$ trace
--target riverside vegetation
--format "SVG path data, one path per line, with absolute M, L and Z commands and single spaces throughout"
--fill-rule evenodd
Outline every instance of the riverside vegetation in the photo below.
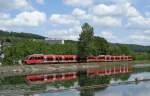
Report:
M 150 60 L 150 46 L 145 46 L 130 44 L 125 44 L 111 43 L 109 42 L 104 38 L 98 36 L 94 36 L 94 30 L 92 26 L 91 26 L 87 23 L 86 23 L 81 26 L 82 30 L 81 34 L 79 36 L 79 40 L 77 41 L 67 40 L 66 39 L 64 44 L 50 44 L 44 41 L 44 39 L 45 37 L 33 34 L 25 33 L 19 33 L 0 31 L 0 39 L 8 42 L 11 43 L 11 46 L 5 46 L 3 47 L 3 51 L 5 55 L 5 57 L 3 60 L 3 65 L 11 65 L 16 64 L 15 62 L 22 59 L 31 54 L 37 53 L 38 54 L 77 54 L 81 56 L 85 57 L 88 55 L 129 55 L 133 56 L 135 60 Z

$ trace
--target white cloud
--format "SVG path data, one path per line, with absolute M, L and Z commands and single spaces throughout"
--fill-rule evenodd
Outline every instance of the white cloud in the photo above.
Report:
M 129 2 L 121 2 L 121 4 L 120 2 L 118 6 L 120 6 L 118 7 L 122 9 L 122 14 L 124 14 L 128 17 L 133 17 L 141 15 L 140 14 L 136 8 Z
M 68 28 L 64 29 L 55 29 L 51 30 L 47 33 L 50 38 L 58 38 L 66 40 L 78 40 L 78 37 L 81 31 L 81 27 L 80 26 L 76 26 L 71 28 L 66 29 Z
M 80 22 L 70 15 L 66 15 L 56 14 L 52 14 L 50 18 L 49 19 L 52 24 L 64 24 L 71 25 L 69 24 L 74 25 L 78 25 Z
M 150 17 L 150 12 L 146 12 L 145 15 L 146 17 Z
M 24 9 L 28 9 L 32 10 L 34 8 L 26 1 L 28 0 L 0 0 L 0 9 L 7 9 L 5 10 L 10 9 L 19 9 L 17 10 Z
M 110 5 L 100 4 L 95 6 L 94 6 L 92 10 L 94 14 L 99 15 L 120 15 L 122 12 L 121 8 L 119 8 L 119 6 L 111 4 L 113 5 Z
M 0 30 L 2 30 L 6 31 L 8 29 L 4 27 L 2 27 L 0 25 Z
M 24 12 L 17 14 L 15 18 L 1 19 L 0 21 L 0 25 L 7 26 L 29 26 L 33 27 L 37 26 L 46 20 L 46 15 L 43 13 L 38 11 L 34 11 L 32 12 Z
M 134 17 L 128 18 L 128 22 L 127 27 L 137 29 L 150 29 L 150 18 L 145 18 L 142 16 L 136 16 L 138 17 Z
M 116 18 L 109 16 L 104 17 L 100 17 L 94 16 L 93 19 L 93 24 L 100 27 L 110 27 L 108 28 L 118 27 L 122 25 L 121 23 L 121 19 L 120 18 Z
M 87 14 L 86 13 L 85 11 L 78 8 L 75 8 L 72 13 L 72 14 L 77 17 L 81 17 Z
M 43 0 L 37 0 L 35 1 L 39 4 L 44 4 L 45 1 Z
M 130 39 L 134 42 L 132 43 L 136 43 L 146 45 L 150 45 L 150 30 L 145 30 L 147 31 L 139 32 L 134 32 L 131 36 L 130 34 Z
M 72 17 L 73 15 L 76 19 L 83 20 L 91 20 L 92 16 L 91 14 L 86 14 L 88 13 L 84 10 L 77 8 L 75 8 L 72 12 Z
M 116 35 L 112 33 L 114 32 L 108 31 L 102 31 L 99 35 L 99 36 L 104 38 L 110 42 L 117 43 L 115 42 L 120 43 L 124 42 L 123 41 L 123 39 L 118 39 L 120 38 Z
M 68 5 L 75 6 L 81 7 L 80 6 L 84 7 L 91 6 L 93 4 L 93 0 L 81 0 L 83 1 L 79 0 L 63 0 L 64 3 Z
M 112 32 L 102 31 L 100 35 L 102 37 L 109 39 L 115 39 L 117 37 L 115 36 L 114 36 Z
M 129 28 L 140 29 L 144 29 L 144 30 L 148 28 L 149 30 L 150 26 L 150 18 L 147 18 L 142 15 L 135 7 L 130 4 L 132 3 L 127 2 L 123 5 L 122 6 L 124 7 L 122 7 L 124 11 L 126 16 L 127 16 L 127 20 L 128 20 L 126 25 L 128 29 Z
M 10 14 L 4 13 L 0 13 L 0 20 L 5 19 L 6 19 L 10 18 Z

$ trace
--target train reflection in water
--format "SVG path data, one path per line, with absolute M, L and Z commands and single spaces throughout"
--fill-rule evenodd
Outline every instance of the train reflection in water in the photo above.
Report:
M 79 77 L 83 74 L 87 76 L 93 76 L 98 75 L 102 76 L 107 75 L 112 75 L 119 74 L 128 73 L 132 71 L 132 67 L 128 65 L 121 65 L 123 66 L 108 68 L 110 69 L 106 68 L 108 69 L 104 68 L 106 69 L 97 69 L 99 68 L 95 69 L 96 68 L 92 69 L 89 69 L 85 71 L 75 72 L 62 72 L 49 74 L 35 75 L 30 75 L 26 76 L 26 81 L 27 79 L 28 83 L 33 84 L 40 84 L 52 82 L 57 81 L 68 80 L 75 79 Z
M 74 96 L 109 96 L 107 95 L 109 94 L 113 94 L 113 92 L 118 92 L 122 94 L 127 94 L 123 92 L 129 92 L 129 91 L 133 93 L 132 96 L 135 96 L 139 94 L 144 91 L 145 93 L 149 92 L 150 87 L 148 87 L 150 83 L 148 82 L 137 82 L 139 83 L 133 82 L 133 83 L 129 85 L 123 84 L 124 85 L 111 86 L 112 84 L 117 83 L 124 82 L 133 81 L 137 78 L 139 80 L 144 79 L 150 77 L 150 67 L 131 67 L 126 65 L 128 64 L 125 64 L 124 68 L 128 67 L 129 68 L 128 71 L 130 72 L 124 72 L 122 68 L 122 73 L 113 75 L 110 75 L 108 72 L 107 75 L 98 74 L 100 72 L 94 72 L 99 75 L 92 75 L 88 74 L 87 75 L 88 71 L 95 70 L 97 69 L 88 69 L 90 70 L 86 71 L 86 75 L 79 75 L 78 74 L 76 79 L 64 80 L 58 80 L 54 82 L 52 80 L 50 83 L 42 84 L 26 84 L 25 76 L 17 76 L 1 77 L 0 80 L 0 94 L 4 96 L 36 96 L 34 95 L 43 96 L 54 96 L 57 94 L 60 96 L 62 96 L 62 94 L 66 94 L 68 96 L 71 94 Z M 102 85 L 106 85 L 108 86 L 99 87 Z M 109 71 L 110 73 L 110 69 L 114 69 L 110 67 Z M 81 72 L 79 73 L 84 73 L 85 74 L 85 72 Z M 105 95 L 104 92 L 108 94 Z M 144 95 L 139 95 L 142 96 L 146 96 Z M 120 67 L 116 67 L 114 68 L 118 68 Z M 92 88 L 95 87 L 96 85 L 96 88 Z

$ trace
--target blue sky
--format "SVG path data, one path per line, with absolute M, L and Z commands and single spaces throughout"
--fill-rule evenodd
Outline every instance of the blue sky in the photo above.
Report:
M 150 45 L 150 0 L 81 0 L 26 0 L 0 0 L 0 29 L 4 30 L 20 32 L 24 32 L 33 33 L 45 36 L 51 38 L 58 38 L 65 39 L 78 40 L 78 37 L 81 31 L 81 25 L 85 22 L 89 23 L 90 25 L 94 27 L 94 31 L 96 36 L 100 36 L 106 38 L 109 42 L 118 43 L 138 44 L 145 45 Z

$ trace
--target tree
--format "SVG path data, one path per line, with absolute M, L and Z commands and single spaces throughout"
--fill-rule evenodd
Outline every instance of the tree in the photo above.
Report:
M 3 61 L 3 65 L 9 64 L 10 65 L 15 64 L 18 60 L 22 60 L 23 59 L 27 56 L 33 54 L 77 54 L 77 45 L 72 43 L 60 44 L 48 44 L 41 40 L 23 39 L 25 40 L 21 40 L 14 44 L 10 46 L 5 47 L 4 49 L 5 57 Z
M 109 55 L 131 55 L 132 54 L 132 50 L 126 45 L 120 44 L 110 44 L 108 52 Z
M 86 58 L 89 54 L 90 56 L 90 50 L 91 50 L 89 45 L 91 42 L 94 34 L 93 29 L 94 28 L 87 23 L 84 23 L 82 26 L 82 31 L 80 35 L 79 35 L 78 50 L 78 55 L 82 58 L 84 59 L 82 60 L 86 60 Z
M 107 41 L 103 38 L 96 36 L 95 35 L 90 44 L 91 50 L 91 54 L 96 56 L 99 55 L 106 55 L 107 53 L 108 47 L 109 45 Z

